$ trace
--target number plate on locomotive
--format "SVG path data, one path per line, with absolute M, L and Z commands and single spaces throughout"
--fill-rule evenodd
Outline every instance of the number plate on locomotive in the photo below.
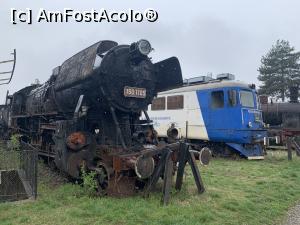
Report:
M 146 89 L 144 88 L 131 87 L 125 86 L 124 89 L 124 95 L 125 97 L 142 98 L 146 98 Z

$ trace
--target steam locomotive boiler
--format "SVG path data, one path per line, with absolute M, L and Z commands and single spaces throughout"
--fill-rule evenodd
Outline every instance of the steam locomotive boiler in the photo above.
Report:
M 260 96 L 262 112 L 263 112 L 263 119 L 266 124 L 268 124 L 268 137 L 278 137 L 277 142 L 282 142 L 280 143 L 286 144 L 288 137 L 294 137 L 299 139 L 300 135 L 300 104 L 298 100 L 298 87 L 290 89 L 290 102 L 278 103 L 268 102 L 268 96 L 264 95 Z
M 143 120 L 139 119 L 142 111 L 147 115 L 146 109 L 158 92 L 182 85 L 182 76 L 179 61 L 175 56 L 154 64 L 149 56 L 152 49 L 150 43 L 146 40 L 141 40 L 130 45 L 119 45 L 113 41 L 101 41 L 85 49 L 68 59 L 60 66 L 54 69 L 51 77 L 46 83 L 28 86 L 8 97 L 12 100 L 9 106 L 11 112 L 8 126 L 12 132 L 21 132 L 23 140 L 39 148 L 39 155 L 47 160 L 49 164 L 58 168 L 74 178 L 79 178 L 82 167 L 95 172 L 100 189 L 108 193 L 121 194 L 130 192 L 142 187 L 154 171 L 166 146 L 158 145 L 156 133 L 148 116 Z

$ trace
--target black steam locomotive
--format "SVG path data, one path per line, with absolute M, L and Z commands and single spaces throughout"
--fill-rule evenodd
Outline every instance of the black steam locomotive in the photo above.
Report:
M 79 178 L 82 167 L 96 172 L 99 188 L 109 193 L 127 193 L 143 186 L 145 182 L 153 173 L 161 158 L 161 153 L 166 149 L 165 145 L 158 144 L 156 133 L 145 110 L 159 91 L 182 85 L 182 77 L 180 65 L 177 58 L 173 57 L 154 64 L 148 56 L 152 49 L 150 43 L 146 40 L 141 40 L 130 45 L 119 45 L 113 41 L 101 41 L 85 49 L 68 59 L 60 66 L 54 69 L 52 75 L 48 81 L 42 85 L 36 84 L 26 87 L 12 95 L 7 95 L 6 104 L 0 108 L 1 117 L 0 130 L 3 135 L 9 133 L 22 133 L 22 140 L 31 144 L 39 149 L 39 155 L 48 161 L 48 163 L 75 178 Z M 142 111 L 146 116 L 147 120 L 140 120 Z M 173 157 L 175 164 L 177 157 Z
M 285 144 L 288 137 L 300 137 L 300 104 L 298 100 L 299 92 L 299 88 L 297 87 L 295 88 L 291 88 L 290 93 L 291 91 L 290 102 L 282 103 L 278 103 L 268 102 L 268 96 L 264 95 L 260 96 L 261 107 L 263 114 L 263 120 L 268 126 L 268 136 L 272 137 L 276 136 L 281 138 L 277 141 Z

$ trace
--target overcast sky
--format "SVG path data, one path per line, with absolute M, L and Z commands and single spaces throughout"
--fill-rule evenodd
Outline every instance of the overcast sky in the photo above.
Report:
M 86 47 L 100 40 L 108 39 L 127 44 L 146 37 L 155 49 L 151 56 L 155 62 L 171 56 L 177 56 L 181 64 L 184 78 L 203 75 L 211 72 L 215 75 L 219 73 L 227 72 L 235 74 L 237 79 L 252 83 L 257 83 L 257 69 L 260 64 L 261 56 L 267 52 L 277 39 L 286 39 L 300 51 L 300 1 L 296 0 L 242 0 L 209 0 L 205 1 L 195 0 L 191 1 L 157 0 L 94 0 L 79 1 L 69 0 L 38 0 L 25 1 L 17 0 L 1 0 L 0 7 L 0 61 L 9 58 L 9 54 L 15 47 L 17 51 L 17 64 L 14 78 L 10 85 L 0 86 L 0 104 L 4 101 L 6 90 L 13 92 L 32 83 L 36 78 L 42 82 L 46 81 L 51 74 L 53 68 L 62 64 L 64 60 Z M 142 11 L 148 8 L 153 8 L 159 13 L 159 20 L 154 23 L 145 22 L 141 23 L 62 23 L 43 24 L 36 23 L 32 25 L 22 24 L 13 25 L 10 21 L 10 12 L 11 8 L 21 9 L 30 8 L 36 13 L 40 8 L 51 10 L 62 10 L 66 8 L 83 11 L 92 9 L 123 10 L 133 9 Z M 0 72 L 5 71 L 6 67 L 0 65 Z

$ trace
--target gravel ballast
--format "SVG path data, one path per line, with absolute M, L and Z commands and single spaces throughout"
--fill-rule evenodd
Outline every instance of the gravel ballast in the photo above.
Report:
M 289 210 L 288 212 L 288 216 L 285 223 L 282 224 L 285 225 L 300 225 L 300 204 L 297 205 Z

